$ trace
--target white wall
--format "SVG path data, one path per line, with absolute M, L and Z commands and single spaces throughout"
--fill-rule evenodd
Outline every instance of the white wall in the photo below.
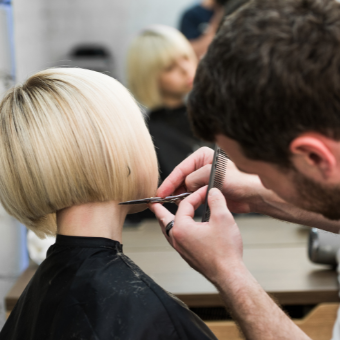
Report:
M 25 245 L 26 235 L 24 229 L 15 219 L 8 215 L 0 204 L 0 293 L 0 330 L 5 321 L 5 314 L 4 297 L 8 291 L 13 285 L 23 269 L 27 266 L 27 255 Z M 5 92 L 11 85 L 12 79 L 14 79 L 15 65 L 13 56 L 11 14 L 10 6 L 0 5 L 0 99 Z
M 49 63 L 47 58 L 46 39 L 46 33 L 45 28 L 47 23 L 45 19 L 46 18 L 44 5 L 44 0 L 13 0 L 15 47 L 16 65 L 17 72 L 16 77 L 19 82 L 23 81 L 28 76 L 36 72 L 49 66 Z
M 81 43 L 100 43 L 107 47 L 115 58 L 115 66 L 119 80 L 124 80 L 124 64 L 127 45 L 134 34 L 144 27 L 151 24 L 164 24 L 176 27 L 181 13 L 185 8 L 196 2 L 195 0 L 68 0 L 13 0 L 14 10 L 18 79 L 22 80 L 28 75 L 38 70 L 57 65 L 67 65 L 67 55 L 74 46 Z
M 11 79 L 13 79 L 13 73 L 12 53 L 9 28 L 10 30 L 10 14 L 9 7 L 0 4 L 0 65 L 0 99 L 5 92 L 11 84 Z

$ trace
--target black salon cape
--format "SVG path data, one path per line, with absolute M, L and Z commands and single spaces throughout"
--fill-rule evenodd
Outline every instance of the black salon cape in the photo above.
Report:
M 162 289 L 127 257 L 122 252 L 122 247 L 119 242 L 103 238 L 58 236 L 55 244 L 49 248 L 46 260 L 41 264 L 36 273 L 22 294 L 0 334 L 0 340 L 67 340 L 71 339 L 84 340 L 113 340 L 202 339 L 216 339 L 206 325 L 180 301 Z

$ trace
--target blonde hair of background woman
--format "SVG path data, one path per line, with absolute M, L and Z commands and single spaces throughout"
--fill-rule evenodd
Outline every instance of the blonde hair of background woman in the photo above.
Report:
M 154 109 L 163 105 L 161 93 L 158 82 L 160 73 L 170 65 L 179 56 L 185 56 L 193 60 L 197 61 L 196 56 L 189 42 L 184 35 L 174 28 L 160 25 L 156 25 L 145 29 L 133 40 L 129 48 L 127 62 L 127 79 L 129 88 L 137 100 L 149 109 Z
M 128 91 L 118 82 L 109 76 L 83 69 L 51 69 L 37 73 L 29 78 L 24 84 L 15 87 L 9 91 L 0 104 L 0 200 L 7 212 L 41 237 L 56 234 L 56 212 L 65 208 L 90 202 L 99 202 L 115 200 L 122 201 L 153 196 L 157 188 L 158 176 L 157 161 L 153 144 L 138 106 Z

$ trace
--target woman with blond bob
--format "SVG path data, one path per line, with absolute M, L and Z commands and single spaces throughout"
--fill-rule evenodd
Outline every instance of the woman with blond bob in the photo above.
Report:
M 176 29 L 168 26 L 160 25 L 153 25 L 143 30 L 134 38 L 129 47 L 127 63 L 127 73 L 128 87 L 134 95 L 136 99 L 150 110 L 158 109 L 165 106 L 172 107 L 183 105 L 185 96 L 191 91 L 197 65 L 197 59 L 193 50 L 188 40 Z
M 177 300 L 163 290 L 122 253 L 122 227 L 127 214 L 135 212 L 129 206 L 119 206 L 117 202 L 153 196 L 156 190 L 158 178 L 157 162 L 153 144 L 138 107 L 127 90 L 111 77 L 91 71 L 79 69 L 51 69 L 36 74 L 20 85 L 9 91 L 0 104 L 0 200 L 7 211 L 39 236 L 56 235 L 56 242 L 48 251 L 46 260 L 42 263 L 21 296 L 0 334 L 0 340 L 123 339 L 213 339 L 213 335 L 200 319 Z
M 175 166 L 188 156 L 196 148 L 199 141 L 194 137 L 190 127 L 185 104 L 185 100 L 192 87 L 197 65 L 197 58 L 188 40 L 177 30 L 171 27 L 156 25 L 147 28 L 140 32 L 131 43 L 128 54 L 127 71 L 128 86 L 137 100 L 149 110 L 148 126 L 156 147 L 161 173 L 161 180 L 165 179 L 172 171 Z

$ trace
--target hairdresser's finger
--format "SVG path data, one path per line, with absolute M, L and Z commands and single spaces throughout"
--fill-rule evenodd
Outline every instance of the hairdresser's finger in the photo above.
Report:
M 225 197 L 224 196 L 221 192 L 221 191 L 216 188 L 212 188 L 209 192 L 208 198 L 208 202 L 210 210 L 210 222 L 214 225 L 224 225 L 228 221 L 232 222 L 234 219 L 232 215 L 228 209 Z
M 165 229 L 166 227 L 170 222 L 175 220 L 175 216 L 171 213 L 162 205 L 158 203 L 154 203 L 156 204 L 150 204 L 150 209 L 156 216 L 161 227 L 162 231 L 164 235 L 168 240 L 171 245 L 173 245 L 171 237 L 171 230 L 168 237 Z
M 177 189 L 185 184 L 185 180 L 188 175 L 199 169 L 207 164 L 212 164 L 213 156 L 214 152 L 211 148 L 203 147 L 198 150 L 178 165 L 168 177 L 164 181 L 157 191 L 157 196 L 161 197 L 165 197 L 175 193 Z
M 204 186 L 209 184 L 209 181 L 211 169 L 211 164 L 208 164 L 188 175 L 185 180 L 185 185 L 182 185 L 172 194 L 177 195 L 187 192 L 194 192 L 198 190 L 200 188 Z
M 176 220 L 180 223 L 187 219 L 192 220 L 194 216 L 195 212 L 195 211 L 205 200 L 207 188 L 207 186 L 201 188 L 189 196 L 180 203 L 178 210 L 176 214 Z
M 188 192 L 188 190 L 184 184 L 183 182 L 183 185 L 179 186 L 175 191 L 173 194 L 174 195 L 180 195 L 180 194 Z
M 201 168 L 196 171 L 195 171 L 187 176 L 185 182 L 186 187 L 189 192 L 194 192 L 196 191 L 200 188 L 206 185 L 208 185 L 210 176 L 211 168 L 211 164 L 207 164 Z

